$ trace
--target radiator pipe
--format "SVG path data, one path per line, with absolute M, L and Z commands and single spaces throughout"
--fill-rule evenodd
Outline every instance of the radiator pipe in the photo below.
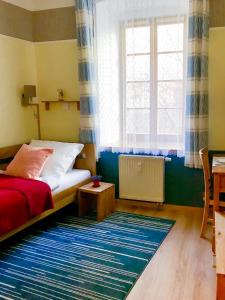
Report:
M 164 158 L 165 162 L 171 162 L 173 160 L 171 158 L 167 157 Z

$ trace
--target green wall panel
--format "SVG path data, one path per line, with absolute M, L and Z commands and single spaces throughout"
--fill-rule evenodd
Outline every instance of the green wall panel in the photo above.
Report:
M 202 170 L 196 169 L 192 169 L 184 167 L 184 158 L 179 158 L 171 155 L 172 161 L 170 162 L 166 162 L 165 175 L 165 203 L 179 205 L 183 205 L 201 207 L 203 206 L 202 196 L 204 188 L 203 174 Z M 119 181 L 118 158 L 119 154 L 110 152 L 102 152 L 99 161 L 97 165 L 98 174 L 103 176 L 103 181 L 115 183 L 116 187 L 116 197 L 119 198 Z

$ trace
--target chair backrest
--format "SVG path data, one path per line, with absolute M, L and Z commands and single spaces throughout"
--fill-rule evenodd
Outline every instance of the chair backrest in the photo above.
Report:
M 204 176 L 205 194 L 205 198 L 208 199 L 209 199 L 210 195 L 211 176 L 210 166 L 209 162 L 208 149 L 207 147 L 203 148 L 199 151 L 199 153 L 200 159 L 202 163 Z

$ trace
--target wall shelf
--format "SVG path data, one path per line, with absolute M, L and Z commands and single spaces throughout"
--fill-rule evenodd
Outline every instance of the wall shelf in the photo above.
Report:
M 80 110 L 80 101 L 78 100 L 69 100 L 66 99 L 62 100 L 42 100 L 41 102 L 45 104 L 45 110 L 50 110 L 50 105 L 53 104 L 69 104 L 67 105 L 74 103 L 76 103 L 77 109 L 78 110 Z

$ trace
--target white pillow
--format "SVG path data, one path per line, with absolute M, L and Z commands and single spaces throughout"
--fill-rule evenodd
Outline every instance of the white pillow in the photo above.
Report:
M 31 146 L 38 147 L 49 147 L 53 149 L 54 149 L 54 153 L 50 156 L 45 165 L 41 173 L 42 178 L 43 177 L 50 176 L 55 176 L 55 177 L 59 176 L 59 178 L 69 170 L 74 164 L 77 156 L 82 150 L 84 146 L 83 144 L 75 143 L 67 143 L 52 141 L 36 140 L 32 140 L 30 144 Z

